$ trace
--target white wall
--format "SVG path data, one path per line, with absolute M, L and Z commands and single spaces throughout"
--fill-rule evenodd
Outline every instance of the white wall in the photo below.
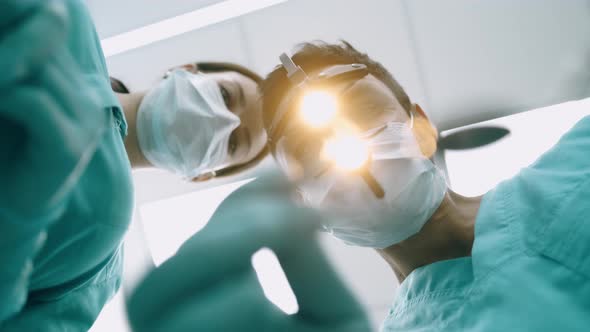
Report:
M 446 1 L 418 0 L 406 2 L 422 74 L 423 74 L 433 120 L 444 130 L 535 108 L 590 96 L 590 2 L 586 0 L 507 0 L 485 1 L 460 0 Z

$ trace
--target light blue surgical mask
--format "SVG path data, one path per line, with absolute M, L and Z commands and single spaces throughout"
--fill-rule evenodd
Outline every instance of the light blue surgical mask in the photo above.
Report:
M 352 245 L 376 248 L 384 248 L 400 242 L 419 232 L 440 205 L 446 193 L 447 187 L 444 175 L 430 160 L 423 156 L 412 132 L 411 127 L 405 123 L 391 122 L 376 135 L 372 135 L 375 130 L 367 133 L 369 146 L 373 152 L 369 172 L 384 190 L 384 197 L 378 198 L 361 177 L 336 171 L 327 173 L 319 178 L 313 178 L 299 186 L 304 200 L 307 204 L 322 210 L 324 216 L 323 225 L 326 231 L 347 243 Z
M 214 169 L 224 162 L 227 156 L 227 146 L 232 131 L 239 126 L 241 120 L 226 107 L 218 85 L 214 80 L 201 73 L 196 74 L 183 70 L 174 70 L 144 97 L 139 107 L 137 119 L 137 130 L 140 149 L 148 161 L 156 167 L 168 170 L 177 174 L 186 179 L 192 179 L 200 174 Z

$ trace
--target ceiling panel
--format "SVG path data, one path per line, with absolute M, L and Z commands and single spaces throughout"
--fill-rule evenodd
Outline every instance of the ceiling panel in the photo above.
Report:
M 93 16 L 99 35 L 101 39 L 134 29 L 182 14 L 217 3 L 224 1 L 220 0 L 169 0 L 165 1 L 151 0 L 87 0 L 87 4 Z
M 229 61 L 247 65 L 243 45 L 239 42 L 241 33 L 238 24 L 234 21 L 227 21 L 184 34 L 123 53 L 106 58 L 110 75 L 119 78 L 133 91 L 148 89 L 156 83 L 168 69 L 186 63 L 198 61 Z
M 456 0 L 452 1 L 418 0 L 405 2 L 408 7 L 411 28 L 419 55 L 418 62 L 424 77 L 426 93 L 431 105 L 430 113 L 441 130 L 574 99 L 590 96 L 590 6 L 588 0 L 525 0 L 517 1 L 509 0 L 487 1 Z
M 317 39 L 333 42 L 343 39 L 349 41 L 359 50 L 367 53 L 373 58 L 383 63 L 394 75 L 414 100 L 424 103 L 424 100 L 413 51 L 406 28 L 406 22 L 401 1 L 365 0 L 366 1 L 314 0 L 290 0 L 289 2 L 240 18 L 244 28 L 245 43 L 251 56 L 252 66 L 261 72 L 266 73 L 279 63 L 278 57 L 282 52 L 291 51 L 296 44 Z
M 383 1 L 379 0 L 351 1 L 325 0 L 320 2 L 312 0 L 290 0 L 290 1 L 227 21 L 106 58 L 111 75 L 123 79 L 133 90 L 149 88 L 161 74 L 171 66 L 188 61 L 211 59 L 234 61 L 249 66 L 264 75 L 278 63 L 278 55 L 282 52 L 291 50 L 300 42 L 320 39 L 332 42 L 344 39 L 383 64 L 390 70 L 415 101 L 426 104 L 423 94 L 413 51 L 406 28 L 407 24 L 400 1 Z M 140 23 L 151 23 L 156 17 L 160 19 L 192 10 L 198 5 L 189 6 L 187 1 L 174 1 L 163 3 L 157 9 L 152 1 L 141 7 L 138 0 L 131 1 L 121 10 L 110 0 L 102 2 L 90 1 L 91 10 L 98 29 L 105 36 L 111 35 L 106 30 L 122 32 L 132 27 L 137 28 Z M 141 8 L 130 22 L 114 20 L 107 7 L 117 8 L 117 15 L 127 16 L 134 12 L 131 8 Z M 211 3 L 196 1 L 202 6 Z

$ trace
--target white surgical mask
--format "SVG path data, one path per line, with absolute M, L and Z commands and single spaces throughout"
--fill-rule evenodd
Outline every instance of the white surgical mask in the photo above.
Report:
M 384 248 L 400 242 L 419 232 L 441 203 L 447 188 L 445 178 L 439 169 L 429 160 L 423 156 L 409 126 L 405 123 L 391 122 L 384 129 L 368 131 L 365 136 L 372 152 L 372 160 L 369 166 L 370 173 L 382 187 L 385 193 L 384 197 L 378 198 L 360 176 L 336 171 L 329 172 L 320 177 L 306 181 L 299 186 L 305 202 L 323 211 L 325 216 L 323 223 L 324 228 L 338 238 L 351 245 L 378 248 Z
M 139 107 L 137 119 L 137 129 L 140 148 L 147 160 L 155 166 L 175 173 L 187 179 L 191 179 L 206 171 L 211 171 L 225 160 L 227 153 L 227 146 L 232 131 L 239 126 L 240 120 L 237 116 L 227 109 L 217 83 L 203 74 L 199 73 L 195 74 L 184 70 L 176 70 L 145 95 Z

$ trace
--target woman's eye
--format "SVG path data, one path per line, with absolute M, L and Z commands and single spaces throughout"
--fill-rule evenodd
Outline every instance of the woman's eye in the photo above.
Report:
M 237 141 L 237 135 L 235 129 L 231 134 L 228 143 L 228 153 L 231 155 L 235 154 L 236 151 L 238 146 Z
M 229 108 L 231 103 L 231 96 L 227 88 L 226 89 L 223 85 L 219 85 L 220 91 L 224 101 L 225 105 Z

